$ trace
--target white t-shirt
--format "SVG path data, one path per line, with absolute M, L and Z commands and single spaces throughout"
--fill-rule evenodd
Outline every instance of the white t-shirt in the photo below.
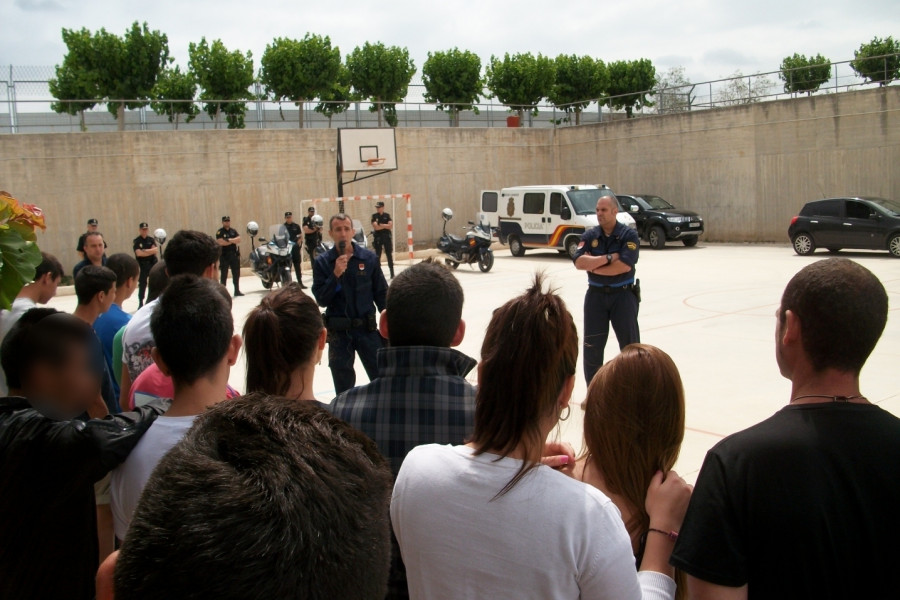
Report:
M 197 416 L 168 417 L 164 415 L 157 418 L 129 455 L 126 461 L 112 471 L 110 484 L 111 502 L 116 537 L 120 540 L 124 540 L 135 509 L 143 489 L 154 469 L 167 452 L 179 442 L 194 422 Z
M 0 314 L 0 343 L 5 338 L 14 325 L 21 317 L 27 311 L 38 306 L 32 299 L 21 297 L 23 298 L 15 298 L 11 306 L 10 310 L 3 310 Z M 8 396 L 8 389 L 6 381 L 5 372 L 0 367 L 0 397 Z
M 617 507 L 600 491 L 543 465 L 533 470 L 511 490 L 499 498 L 493 499 L 516 473 L 523 461 L 489 454 L 474 456 L 471 447 L 427 445 L 415 448 L 406 456 L 395 483 L 391 507 L 392 524 L 405 562 L 411 599 L 539 598 L 543 600 L 674 598 L 675 582 L 663 574 L 648 572 L 637 573 L 631 543 Z
M 124 367 L 128 369 L 132 383 L 148 367 L 153 363 L 150 351 L 155 345 L 150 327 L 150 320 L 154 309 L 158 302 L 157 298 L 140 308 L 126 325 L 122 340 L 123 346 L 123 355 L 122 360 Z

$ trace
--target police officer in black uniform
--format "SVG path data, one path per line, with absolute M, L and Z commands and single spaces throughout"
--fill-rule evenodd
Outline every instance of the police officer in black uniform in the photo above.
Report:
M 140 268 L 138 295 L 139 304 L 139 308 L 143 306 L 150 270 L 158 261 L 159 247 L 155 238 L 149 235 L 149 224 L 142 221 L 139 225 L 139 236 L 133 239 L 133 250 Z
M 282 227 L 283 231 L 288 237 L 289 241 L 294 243 L 291 252 L 291 258 L 296 274 L 296 279 L 302 289 L 307 288 L 303 283 L 301 269 L 301 242 L 300 238 L 302 231 L 302 227 L 293 221 L 293 213 L 289 211 L 284 212 L 285 222 Z
M 231 227 L 230 216 L 222 216 L 222 227 L 216 232 L 216 241 L 221 249 L 221 254 L 219 263 L 220 267 L 220 284 L 226 285 L 229 268 L 231 271 L 234 288 L 234 297 L 239 297 L 244 295 L 239 289 L 240 273 L 240 245 L 241 239 L 238 231 Z
M 575 257 L 576 269 L 587 271 L 589 285 L 584 304 L 584 374 L 589 385 L 597 370 L 603 365 L 605 347 L 608 339 L 610 322 L 614 330 L 621 350 L 630 344 L 641 342 L 637 318 L 640 299 L 639 283 L 635 278 L 635 266 L 638 260 L 639 248 L 639 238 L 636 231 L 617 221 L 618 203 L 611 191 L 605 190 L 595 206 L 599 225 L 583 233 Z
M 376 212 L 372 216 L 371 221 L 374 229 L 373 242 L 374 249 L 380 264 L 382 250 L 385 252 L 391 279 L 394 275 L 392 233 L 393 224 L 390 214 L 385 212 L 385 203 L 380 201 L 375 204 Z
M 315 207 L 310 206 L 307 213 L 302 222 L 302 228 L 304 236 L 305 247 L 310 259 L 311 266 L 313 266 L 316 258 L 316 249 L 322 239 L 321 228 L 314 223 L 313 218 L 316 213 Z
M 326 308 L 325 317 L 329 346 L 329 363 L 337 395 L 356 386 L 353 354 L 359 354 L 370 380 L 378 376 L 376 352 L 383 347 L 383 340 L 378 330 L 378 312 L 385 309 L 387 285 L 376 254 L 353 243 L 354 230 L 351 218 L 343 213 L 330 218 L 330 235 L 335 243 L 334 247 L 317 258 L 314 266 L 312 291 L 319 305 Z

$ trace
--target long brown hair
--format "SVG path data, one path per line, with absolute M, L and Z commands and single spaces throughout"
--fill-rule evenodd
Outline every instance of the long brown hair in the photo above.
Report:
M 509 301 L 495 311 L 486 332 L 481 352 L 482 358 L 477 391 L 474 432 L 471 440 L 477 454 L 491 452 L 506 458 L 522 444 L 525 451 L 523 465 L 516 474 L 496 496 L 500 497 L 511 490 L 531 469 L 539 465 L 544 442 L 540 425 L 549 415 L 558 418 L 558 397 L 568 378 L 574 376 L 578 353 L 578 336 L 573 319 L 562 299 L 552 291 L 544 292 L 544 275 L 536 274 L 532 287 L 523 294 Z
M 296 369 L 312 360 L 315 354 L 319 337 L 324 327 L 323 319 L 315 301 L 304 293 L 297 283 L 292 283 L 264 297 L 258 306 L 253 309 L 248 316 L 243 331 L 247 374 L 246 379 L 247 393 L 260 392 L 283 396 L 290 390 L 291 375 Z

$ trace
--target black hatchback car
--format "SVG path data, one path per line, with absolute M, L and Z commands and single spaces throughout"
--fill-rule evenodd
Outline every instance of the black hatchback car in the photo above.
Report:
M 659 196 L 646 194 L 638 195 L 617 195 L 621 210 L 629 213 L 635 220 L 639 236 L 648 242 L 653 249 L 662 249 L 667 241 L 680 240 L 687 247 L 697 246 L 700 234 L 704 232 L 704 221 L 696 212 L 678 209 Z
M 792 217 L 788 232 L 794 251 L 801 256 L 811 254 L 818 248 L 823 247 L 834 253 L 844 249 L 862 249 L 887 250 L 894 256 L 900 258 L 900 202 L 874 197 L 851 197 L 818 200 L 807 203 L 796 217 Z

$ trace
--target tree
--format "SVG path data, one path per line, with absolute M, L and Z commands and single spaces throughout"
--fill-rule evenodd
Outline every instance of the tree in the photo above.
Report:
M 549 101 L 556 107 L 567 113 L 575 113 L 575 125 L 581 125 L 581 113 L 591 102 L 603 95 L 607 85 L 607 74 L 606 67 L 602 60 L 596 59 L 589 56 L 559 55 L 555 60 L 555 81 L 548 95 Z
M 758 73 L 754 75 L 744 76 L 739 69 L 733 73 L 731 77 L 716 93 L 716 102 L 721 105 L 730 106 L 756 103 L 760 101 L 760 98 L 768 94 L 774 84 L 767 76 Z
M 200 99 L 206 101 L 204 109 L 218 127 L 220 114 L 225 113 L 229 129 L 244 128 L 245 100 L 252 98 L 249 88 L 254 82 L 254 70 L 251 51 L 243 54 L 239 51 L 229 51 L 220 40 L 216 40 L 209 46 L 204 36 L 199 44 L 190 43 L 189 48 L 189 61 L 191 73 L 202 89 Z
M 862 45 L 854 53 L 855 60 L 851 61 L 851 67 L 861 77 L 873 83 L 877 82 L 881 87 L 900 77 L 900 40 L 895 40 L 890 36 L 884 39 L 874 37 L 871 42 Z
M 460 51 L 457 47 L 447 51 L 429 52 L 428 57 L 423 66 L 423 79 L 426 91 L 425 101 L 437 103 L 437 110 L 448 110 L 452 127 L 459 127 L 459 111 L 464 110 L 473 110 L 477 115 L 479 109 L 475 106 L 484 90 L 484 81 L 481 75 L 481 59 L 471 51 Z
M 177 65 L 173 68 L 167 68 L 160 75 L 155 86 L 153 95 L 154 99 L 151 103 L 152 109 L 158 114 L 167 115 L 170 123 L 173 121 L 177 130 L 181 115 L 185 115 L 185 123 L 192 121 L 200 112 L 198 107 L 193 101 L 197 88 L 196 82 L 190 73 L 182 73 Z
M 276 38 L 272 44 L 267 46 L 261 60 L 260 82 L 265 86 L 267 93 L 280 103 L 282 100 L 293 101 L 299 107 L 299 127 L 304 128 L 304 104 L 330 91 L 338 77 L 342 64 L 339 47 L 332 47 L 330 38 L 307 33 L 301 41 L 285 38 Z
M 378 115 L 378 126 L 382 126 L 386 111 L 393 114 L 393 122 L 396 123 L 396 112 L 392 110 L 394 104 L 403 100 L 407 93 L 409 84 L 416 71 L 414 63 L 409 57 L 408 49 L 395 46 L 387 47 L 382 43 L 371 44 L 367 42 L 361 47 L 356 47 L 347 58 L 347 68 L 353 90 L 362 98 L 367 98 L 373 102 L 373 109 Z
M 329 128 L 332 126 L 332 120 L 335 115 L 345 112 L 350 105 L 350 101 L 355 100 L 354 96 L 351 92 L 349 73 L 345 65 L 341 64 L 336 80 L 331 85 L 329 89 L 319 95 L 319 102 L 314 110 L 328 118 Z
M 607 105 L 616 110 L 625 109 L 627 118 L 633 118 L 633 109 L 654 106 L 653 102 L 649 100 L 648 95 L 656 81 L 656 70 L 649 59 L 641 59 L 634 61 L 616 61 L 608 65 L 609 81 L 607 88 Z
M 517 112 L 521 127 L 525 110 L 529 110 L 536 114 L 536 106 L 550 93 L 555 80 L 555 65 L 553 60 L 540 54 L 535 56 L 530 53 L 518 54 L 510 56 L 507 52 L 502 60 L 492 56 L 486 70 L 487 87 L 492 94 L 504 105 Z
M 784 83 L 784 91 L 788 93 L 805 92 L 809 95 L 817 90 L 831 78 L 831 61 L 820 54 L 808 58 L 804 55 L 795 53 L 791 56 L 785 57 L 781 64 L 779 77 Z
M 49 81 L 50 93 L 58 100 L 50 105 L 55 112 L 79 116 L 80 130 L 85 131 L 84 111 L 92 108 L 97 104 L 96 100 L 100 97 L 93 67 L 92 35 L 86 28 L 79 31 L 64 28 L 61 33 L 68 50 L 62 64 L 55 67 L 55 77 Z
M 695 86 L 689 81 L 685 74 L 685 70 L 683 66 L 671 67 L 662 77 L 658 77 L 656 84 L 655 102 L 658 114 L 666 114 L 690 111 L 693 100 L 692 94 Z

